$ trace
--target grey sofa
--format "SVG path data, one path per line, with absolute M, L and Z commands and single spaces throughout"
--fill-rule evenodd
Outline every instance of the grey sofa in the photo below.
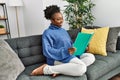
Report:
M 88 67 L 87 71 L 83 76 L 77 77 L 67 76 L 63 75 L 59 75 L 59 76 L 54 78 L 50 76 L 30 76 L 31 71 L 37 67 L 43 64 L 44 63 L 46 63 L 46 60 L 44 56 L 43 57 L 42 48 L 42 35 L 35 35 L 31 36 L 25 37 L 10 39 L 6 39 L 7 42 L 18 55 L 21 60 L 23 63 L 25 67 L 25 70 L 18 76 L 17 80 L 107 80 L 111 78 L 113 76 L 119 73 L 120 73 L 120 37 L 118 37 L 117 46 L 116 44 L 117 48 L 117 52 L 115 53 L 110 53 L 109 51 L 108 56 L 104 57 L 99 55 L 95 55 L 96 59 L 95 63 Z M 77 35 L 77 33 L 80 31 L 77 29 L 73 30 L 68 31 L 68 32 L 70 35 L 73 41 L 74 41 Z

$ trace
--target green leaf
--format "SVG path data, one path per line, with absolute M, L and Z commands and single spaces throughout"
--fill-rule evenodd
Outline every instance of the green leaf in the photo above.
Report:
M 89 25 L 92 25 L 95 18 L 94 17 L 91 12 L 92 8 L 96 5 L 92 3 L 91 0 L 63 0 L 66 1 L 70 4 L 69 5 L 65 5 L 66 9 L 65 8 L 64 12 L 66 19 L 64 20 L 67 20 L 69 22 L 70 28 L 77 28 Z

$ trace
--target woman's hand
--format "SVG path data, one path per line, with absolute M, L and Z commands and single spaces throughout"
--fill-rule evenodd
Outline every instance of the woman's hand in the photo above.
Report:
M 89 51 L 89 47 L 88 45 L 85 52 L 88 52 Z
M 74 48 L 68 48 L 69 53 L 72 54 L 76 51 L 76 48 L 72 47 Z

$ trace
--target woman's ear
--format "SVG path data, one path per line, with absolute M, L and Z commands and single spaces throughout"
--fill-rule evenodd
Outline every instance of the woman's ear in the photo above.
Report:
M 50 19 L 51 22 L 54 23 L 54 19 Z

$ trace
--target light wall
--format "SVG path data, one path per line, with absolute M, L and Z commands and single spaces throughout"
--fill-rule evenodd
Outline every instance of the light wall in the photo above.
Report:
M 67 2 L 63 2 L 63 0 L 33 0 L 35 1 L 31 0 L 24 0 L 25 4 L 28 4 L 24 6 L 27 8 L 24 8 L 24 15 L 26 30 L 26 35 L 37 34 L 42 34 L 45 29 L 48 28 L 50 22 L 45 19 L 44 16 L 43 10 L 44 10 L 46 6 L 50 5 L 55 4 L 59 6 L 60 6 L 61 10 L 64 10 L 65 7 L 63 6 L 67 4 Z M 95 18 L 96 18 L 94 24 L 92 25 L 104 26 L 108 26 L 112 27 L 116 26 L 120 26 L 120 0 L 92 0 L 96 5 L 93 9 L 92 13 L 94 14 Z M 63 28 L 68 29 L 69 27 L 66 21 L 65 21 L 63 25 Z M 30 28 L 31 30 L 28 29 Z
M 17 22 L 16 17 L 15 7 L 13 7 L 9 6 L 8 1 L 9 0 L 0 0 L 0 3 L 6 3 L 8 16 L 9 23 L 11 35 L 12 38 L 14 38 L 18 37 L 17 24 L 16 20 Z M 26 36 L 24 22 L 24 17 L 23 13 L 24 15 L 23 11 L 23 7 L 17 7 L 18 14 L 18 18 L 20 33 L 20 37 Z M 0 36 L 0 39 L 6 39 L 7 37 L 5 34 L 4 36 Z M 2 9 L 1 7 L 0 10 Z
M 24 14 L 24 18 L 26 33 L 26 35 L 33 35 L 40 34 L 43 29 L 45 28 L 44 25 L 44 19 L 43 15 L 44 17 L 43 13 L 42 9 L 43 11 L 43 0 L 24 0 L 24 11 L 23 9 Z
M 58 5 L 61 9 L 62 10 L 64 10 L 65 7 L 63 6 L 67 4 L 67 2 L 65 2 L 62 0 L 23 0 L 24 4 L 24 6 L 23 7 L 19 7 L 18 10 L 19 18 L 20 28 L 21 36 L 25 36 L 34 35 L 42 34 L 45 29 L 49 27 L 50 21 L 49 21 L 44 18 L 44 14 L 43 10 L 47 7 L 46 6 L 54 4 Z M 95 20 L 94 25 L 103 26 L 109 26 L 111 27 L 116 26 L 120 26 L 120 0 L 92 0 L 96 5 L 93 9 L 92 13 L 93 13 L 96 19 Z M 15 12 L 15 8 L 12 8 L 8 6 L 8 14 L 9 18 L 10 26 L 12 37 L 17 37 L 17 32 L 16 21 Z M 63 28 L 68 29 L 69 27 L 66 21 L 65 21 L 63 25 Z
M 93 0 L 96 5 L 95 8 L 94 8 L 92 13 L 93 13 L 96 19 L 94 23 L 94 25 L 104 26 L 108 26 L 112 27 L 116 26 L 120 26 L 120 0 Z
M 16 21 L 16 15 L 15 8 L 13 7 L 7 6 L 8 10 L 8 15 L 9 23 L 10 27 L 11 37 L 14 38 L 18 37 L 18 33 L 17 22 L 16 23 L 17 19 Z M 22 7 L 18 7 L 17 9 L 18 13 L 18 21 L 19 25 L 20 37 L 26 36 L 24 22 L 24 18 L 23 11 Z
M 61 7 L 62 10 L 64 5 L 65 4 L 67 3 L 60 0 L 31 0 L 27 1 L 29 0 L 24 0 L 24 5 L 25 3 L 24 10 L 24 18 L 26 31 L 26 35 L 31 35 L 42 34 L 45 29 L 48 28 L 48 27 L 50 23 L 50 21 L 45 19 L 44 14 L 44 9 L 47 7 L 45 6 L 51 5 L 51 3 L 52 1 L 52 4 L 56 4 L 60 7 Z M 63 28 L 68 28 L 68 25 L 64 23 L 64 24 L 62 25 L 67 26 Z

